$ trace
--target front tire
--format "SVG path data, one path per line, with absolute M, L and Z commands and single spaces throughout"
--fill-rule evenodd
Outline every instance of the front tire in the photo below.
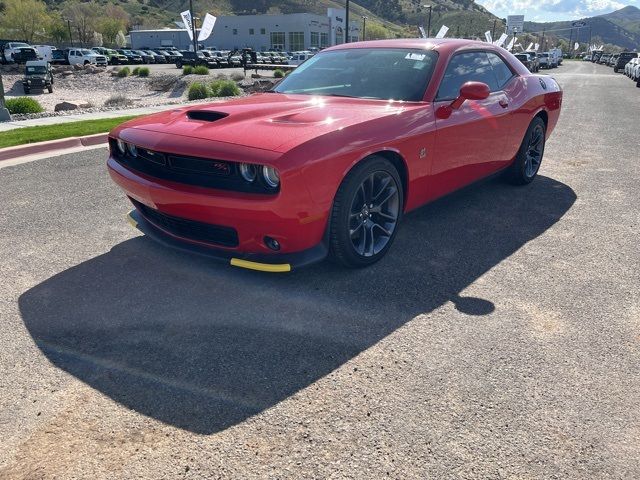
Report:
M 546 134 L 546 123 L 539 117 L 535 117 L 530 124 L 522 142 L 521 146 L 516 155 L 515 159 L 508 172 L 508 176 L 511 183 L 518 185 L 525 185 L 531 183 L 534 179 L 538 172 L 543 158 Z
M 392 245 L 402 216 L 404 194 L 401 179 L 394 165 L 383 157 L 373 156 L 354 167 L 341 183 L 335 198 L 330 219 L 330 251 L 334 260 L 343 265 L 352 268 L 360 268 L 368 266 L 380 260 Z

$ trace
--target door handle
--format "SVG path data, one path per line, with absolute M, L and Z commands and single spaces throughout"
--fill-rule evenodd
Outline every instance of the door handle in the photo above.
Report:
M 507 100 L 503 99 L 502 99 L 500 100 L 499 101 L 499 105 L 503 108 L 507 108 L 508 106 L 509 105 Z

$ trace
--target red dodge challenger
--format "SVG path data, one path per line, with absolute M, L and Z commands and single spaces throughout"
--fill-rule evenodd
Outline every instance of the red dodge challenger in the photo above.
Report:
M 453 39 L 408 39 L 352 43 L 329 48 L 306 61 L 270 91 L 230 101 L 185 107 L 127 122 L 110 132 L 109 173 L 135 206 L 129 220 L 144 233 L 168 245 L 222 259 L 236 266 L 265 271 L 288 271 L 330 256 L 347 267 L 363 267 L 378 261 L 390 249 L 404 213 L 502 169 L 516 185 L 532 182 L 541 164 L 545 142 L 558 121 L 563 91 L 552 77 L 532 74 L 507 50 L 486 43 Z

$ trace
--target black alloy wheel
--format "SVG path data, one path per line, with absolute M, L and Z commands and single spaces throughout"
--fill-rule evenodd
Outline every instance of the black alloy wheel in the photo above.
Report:
M 543 119 L 539 117 L 535 117 L 530 124 L 520 148 L 512 165 L 509 170 L 510 181 L 515 184 L 524 185 L 532 182 L 538 172 L 541 165 L 544 152 L 546 133 L 546 125 Z
M 367 266 L 381 259 L 387 252 L 394 240 L 403 210 L 403 189 L 401 180 L 395 167 L 391 162 L 381 157 L 372 157 L 355 167 L 342 182 L 335 199 L 331 217 L 330 232 L 331 251 L 333 258 L 343 265 L 354 268 Z

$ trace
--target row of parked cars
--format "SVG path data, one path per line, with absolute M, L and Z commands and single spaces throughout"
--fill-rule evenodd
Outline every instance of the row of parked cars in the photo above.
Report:
M 637 82 L 637 86 L 640 86 L 640 56 L 638 52 L 606 53 L 602 51 L 595 51 L 590 54 L 584 56 L 583 60 L 608 66 L 613 68 L 614 72 L 622 72 L 633 81 Z
M 548 69 L 555 68 L 562 64 L 562 53 L 560 49 L 555 49 L 545 52 L 527 51 L 513 54 L 533 73 L 537 72 L 541 69 Z

